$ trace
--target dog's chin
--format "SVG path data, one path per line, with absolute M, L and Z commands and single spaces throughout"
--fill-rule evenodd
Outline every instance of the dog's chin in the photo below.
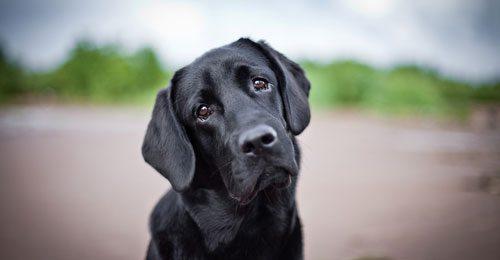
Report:
M 247 193 L 244 194 L 239 196 L 234 195 L 230 195 L 231 198 L 236 201 L 236 203 L 242 206 L 248 205 L 248 204 L 254 200 L 257 195 L 258 192 L 260 192 L 256 189 L 253 189 Z
M 238 204 L 242 206 L 250 204 L 257 196 L 262 190 L 267 189 L 276 189 L 278 190 L 288 188 L 292 183 L 292 176 L 297 176 L 296 172 L 280 167 L 271 167 L 266 169 L 265 169 L 256 182 L 253 187 L 243 194 L 241 195 L 234 195 L 230 193 L 230 197 Z

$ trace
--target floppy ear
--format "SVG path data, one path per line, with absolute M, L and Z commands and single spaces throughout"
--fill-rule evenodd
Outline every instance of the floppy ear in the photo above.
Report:
M 145 160 L 149 164 L 161 174 L 169 180 L 175 191 L 182 192 L 188 188 L 194 176 L 195 162 L 194 151 L 190 142 L 187 137 L 184 128 L 179 122 L 173 111 L 171 92 L 171 87 L 162 89 L 157 93 L 156 101 L 143 143 L 142 148 L 142 153 Z
M 310 84 L 302 68 L 296 63 L 290 60 L 280 53 L 274 50 L 263 41 L 259 41 L 258 44 L 262 53 L 269 59 L 274 70 L 278 77 L 278 82 L 286 113 L 286 119 L 291 131 L 294 135 L 298 135 L 306 128 L 310 121 L 311 116 L 308 99 L 310 88 Z

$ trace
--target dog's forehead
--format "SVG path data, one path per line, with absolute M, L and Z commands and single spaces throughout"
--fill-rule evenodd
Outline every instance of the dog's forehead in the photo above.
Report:
M 197 64 L 201 65 L 207 62 L 213 62 L 222 61 L 230 59 L 243 59 L 251 61 L 253 60 L 258 61 L 256 60 L 261 60 L 261 61 L 265 60 L 265 56 L 258 50 L 253 46 L 237 44 L 238 42 L 237 42 L 217 48 L 211 50 L 205 53 L 194 61 L 193 64 Z
M 247 48 L 241 48 L 229 45 L 209 51 L 194 61 L 184 69 L 178 85 L 176 91 L 181 97 L 189 97 L 205 89 L 215 91 L 222 86 L 227 86 L 227 83 L 234 79 L 236 74 L 244 73 L 249 70 L 259 68 L 263 71 L 267 70 L 268 74 L 273 73 L 265 56 L 255 49 Z
M 268 61 L 262 53 L 252 48 L 243 48 L 229 45 L 212 50 L 206 53 L 197 59 L 190 65 L 196 73 L 201 74 L 209 72 L 215 74 L 219 73 L 224 74 L 230 73 L 241 66 L 251 66 L 255 67 L 262 66 L 268 66 Z

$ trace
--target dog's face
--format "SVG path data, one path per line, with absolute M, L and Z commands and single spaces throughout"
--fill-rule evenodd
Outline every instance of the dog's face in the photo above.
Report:
M 229 196 L 241 204 L 248 204 L 262 189 L 287 187 L 291 182 L 291 178 L 298 174 L 297 152 L 294 143 L 294 136 L 302 132 L 309 122 L 310 114 L 307 99 L 309 88 L 309 83 L 300 67 L 263 43 L 256 43 L 246 39 L 241 39 L 235 43 L 210 51 L 176 73 L 170 87 L 159 92 L 153 113 L 143 145 L 143 154 L 147 162 L 169 179 L 176 191 L 184 191 L 190 187 L 195 175 L 204 182 L 210 182 L 209 178 L 220 176 Z

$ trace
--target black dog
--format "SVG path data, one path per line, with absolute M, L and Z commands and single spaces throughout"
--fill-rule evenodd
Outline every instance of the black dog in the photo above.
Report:
M 152 237 L 147 254 L 147 259 L 303 259 L 301 226 L 295 202 L 295 188 L 299 169 L 300 153 L 294 136 L 300 134 L 310 122 L 310 113 L 308 98 L 310 85 L 299 65 L 291 61 L 264 43 L 242 38 L 234 43 L 209 51 L 189 65 L 176 72 L 169 87 L 159 91 L 141 151 L 146 161 L 169 180 L 173 188 L 159 202 L 151 215 L 150 226 Z

